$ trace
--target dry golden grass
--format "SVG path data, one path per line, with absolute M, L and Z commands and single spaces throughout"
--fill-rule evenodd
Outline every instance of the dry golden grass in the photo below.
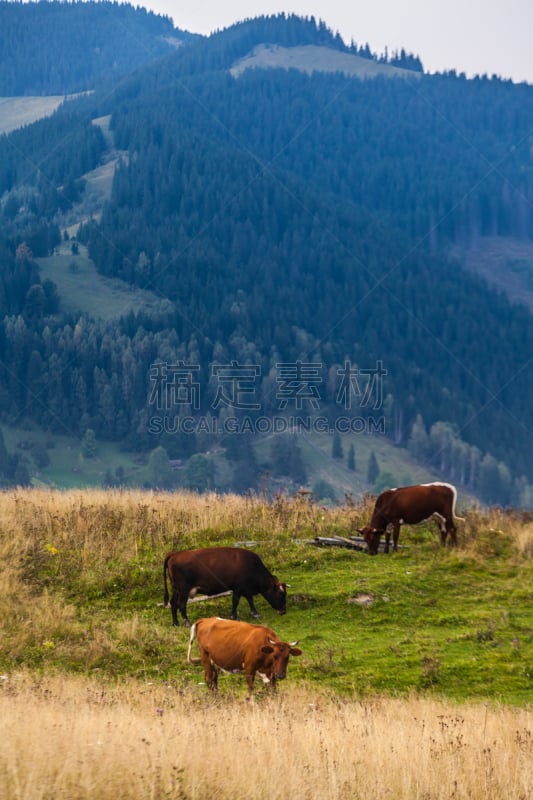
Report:
M 113 688 L 88 680 L 52 676 L 38 679 L 22 672 L 0 680 L 0 783 L 3 800 L 24 800 L 160 798 L 235 800 L 273 800 L 326 798 L 330 800 L 415 800 L 529 800 L 533 795 L 533 739 L 531 711 L 481 705 L 455 705 L 430 699 L 340 699 L 303 688 L 283 686 L 276 697 L 260 695 L 252 700 L 229 698 L 214 703 L 202 685 L 197 692 L 177 692 L 175 687 L 128 682 Z
M 187 492 L 164 493 L 112 490 L 75 490 L 63 492 L 36 489 L 3 492 L 0 513 L 0 562 L 13 561 L 14 557 L 27 564 L 35 566 L 52 560 L 60 552 L 63 569 L 69 566 L 81 572 L 116 558 L 134 558 L 144 548 L 160 549 L 201 546 L 206 530 L 215 538 L 219 537 L 272 539 L 280 535 L 296 536 L 318 534 L 325 525 L 338 526 L 350 532 L 369 514 L 365 505 L 326 510 L 302 498 L 288 499 L 282 498 L 270 503 L 259 498 L 234 495 L 199 494 Z
M 281 497 L 271 502 L 256 496 L 208 493 L 202 494 L 184 491 L 169 493 L 134 490 L 105 490 L 91 489 L 60 491 L 39 489 L 3 491 L 0 512 L 0 540 L 5 548 L 9 541 L 18 549 L 22 539 L 30 552 L 35 539 L 45 539 L 53 545 L 75 543 L 78 548 L 83 543 L 94 552 L 99 547 L 119 546 L 123 541 L 134 548 L 146 540 L 152 542 L 176 540 L 199 531 L 241 532 L 277 534 L 298 534 L 303 530 L 321 532 L 324 527 L 338 525 L 348 532 L 368 522 L 375 498 L 368 496 L 362 501 L 328 509 L 309 501 L 305 495 L 289 498 Z M 525 552 L 531 547 L 533 536 L 533 512 L 524 513 L 501 509 L 484 510 L 473 508 L 462 513 L 465 521 L 458 525 L 461 545 L 467 545 L 483 527 L 497 533 L 512 534 L 518 530 L 523 540 L 521 547 Z

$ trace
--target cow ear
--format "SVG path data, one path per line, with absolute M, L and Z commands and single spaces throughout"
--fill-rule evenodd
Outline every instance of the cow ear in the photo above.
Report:
M 291 656 L 299 656 L 303 654 L 303 651 L 299 648 L 297 648 L 291 647 L 289 651 Z
M 274 648 L 272 646 L 268 645 L 264 645 L 261 649 L 262 653 L 267 654 L 274 652 Z

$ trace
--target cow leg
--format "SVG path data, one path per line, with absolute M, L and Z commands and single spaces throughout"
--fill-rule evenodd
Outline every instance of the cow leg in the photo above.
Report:
M 234 590 L 232 595 L 232 599 L 231 620 L 238 620 L 237 612 L 237 608 L 240 600 L 241 595 Z
M 248 688 L 248 689 L 251 693 L 253 690 L 255 674 L 253 671 L 248 672 L 248 670 L 245 675 Z
M 450 544 L 453 546 L 457 546 L 457 532 L 453 520 L 447 518 L 445 526 L 446 531 L 450 534 Z
M 178 604 L 178 593 L 176 589 L 173 589 L 170 604 L 172 616 L 172 621 L 174 626 L 179 626 L 177 614 Z
M 389 554 L 390 536 L 391 536 L 389 528 L 387 527 L 385 531 L 385 538 L 384 553 Z
M 187 587 L 182 587 L 179 593 L 178 607 L 184 623 L 186 627 L 190 627 L 191 624 L 187 616 L 187 602 L 189 597 L 190 587 L 186 586 Z M 177 624 L 177 617 L 175 624 Z
M 253 598 L 253 595 L 245 595 L 246 599 L 248 602 L 252 616 L 257 619 L 260 619 L 260 615 L 255 606 Z
M 204 671 L 206 683 L 209 689 L 215 694 L 217 693 L 218 689 L 218 669 L 213 663 L 210 658 L 202 653 L 202 658 L 204 666 Z
M 448 531 L 448 527 L 447 522 L 440 514 L 435 513 L 433 516 L 439 527 L 440 532 L 441 544 L 444 547 L 446 544 L 446 540 Z
M 398 543 L 400 532 L 400 523 L 394 523 L 393 526 L 393 551 L 397 552 L 398 548 Z

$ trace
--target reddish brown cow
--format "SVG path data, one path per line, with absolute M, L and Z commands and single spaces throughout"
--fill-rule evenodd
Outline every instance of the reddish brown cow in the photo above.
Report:
M 231 618 L 237 620 L 237 608 L 241 595 L 247 599 L 252 615 L 258 619 L 259 614 L 254 604 L 253 596 L 260 593 L 275 610 L 282 614 L 286 611 L 287 586 L 270 573 L 257 554 L 244 548 L 230 547 L 211 547 L 207 548 L 167 553 L 164 562 L 164 605 L 169 606 L 169 594 L 167 586 L 167 572 L 172 586 L 172 595 L 170 601 L 173 624 L 178 625 L 177 611 L 178 607 L 186 626 L 190 625 L 186 610 L 188 598 L 199 592 L 209 595 L 216 595 L 229 590 L 233 592 Z
M 441 534 L 441 542 L 444 547 L 449 532 L 452 545 L 457 545 L 455 521 L 463 519 L 455 516 L 455 509 L 457 494 L 455 487 L 449 484 L 436 482 L 429 484 L 408 486 L 384 491 L 378 496 L 369 525 L 359 531 L 367 542 L 369 555 L 377 554 L 381 535 L 385 533 L 385 553 L 389 552 L 390 537 L 389 524 L 393 529 L 393 550 L 397 550 L 401 524 L 417 524 L 434 517 L 438 522 Z
M 211 617 L 199 619 L 191 628 L 187 660 L 194 664 L 203 663 L 206 683 L 213 692 L 217 691 L 219 671 L 230 672 L 244 671 L 249 691 L 253 689 L 255 674 L 259 675 L 262 681 L 275 689 L 276 682 L 286 678 L 289 656 L 301 656 L 302 650 L 296 647 L 297 642 L 288 643 L 281 641 L 275 632 L 264 626 L 248 623 Z M 196 638 L 200 652 L 200 658 L 191 658 L 192 647 Z

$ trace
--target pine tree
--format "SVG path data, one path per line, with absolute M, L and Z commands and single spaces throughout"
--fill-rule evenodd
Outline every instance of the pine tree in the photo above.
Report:
M 153 487 L 161 489 L 168 488 L 171 483 L 172 474 L 170 469 L 169 460 L 167 452 L 163 447 L 159 446 L 152 451 L 149 458 L 148 466 L 150 477 L 150 483 Z
M 6 447 L 3 433 L 0 428 L 0 481 L 9 477 L 10 469 L 10 461 L 8 452 Z
M 96 439 L 94 430 L 88 428 L 83 437 L 81 446 L 82 454 L 85 458 L 93 458 L 96 453 Z
M 212 484 L 214 476 L 213 464 L 211 460 L 200 452 L 190 457 L 185 468 L 185 480 L 187 488 L 200 491 L 206 491 Z
M 344 455 L 342 443 L 339 432 L 335 431 L 333 435 L 332 448 L 332 458 L 337 459 L 342 459 Z
M 369 457 L 367 473 L 367 482 L 373 486 L 380 472 L 379 465 L 377 459 L 373 450 L 372 450 Z

